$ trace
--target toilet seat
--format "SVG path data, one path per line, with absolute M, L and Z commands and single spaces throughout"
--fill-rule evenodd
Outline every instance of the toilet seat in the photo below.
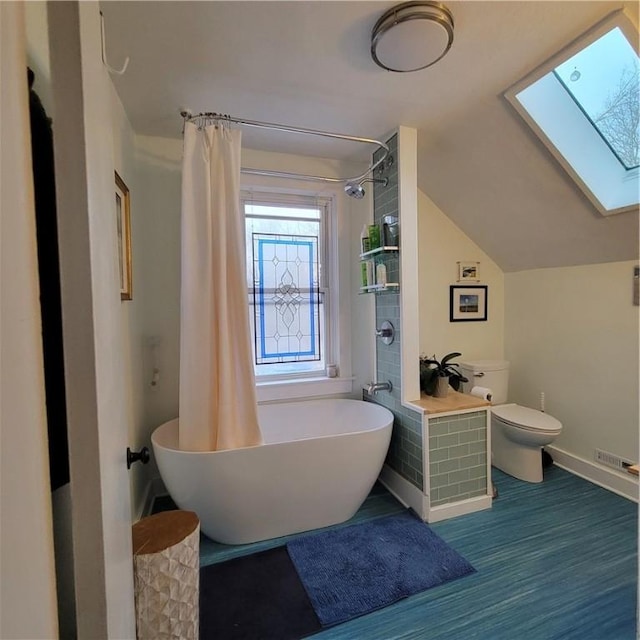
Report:
M 515 404 L 493 406 L 490 411 L 501 421 L 511 426 L 525 430 L 538 433 L 559 434 L 562 429 L 562 424 L 555 418 L 547 414 L 540 411 Z

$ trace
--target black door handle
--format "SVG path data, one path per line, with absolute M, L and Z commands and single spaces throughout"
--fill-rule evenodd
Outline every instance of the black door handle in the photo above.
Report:
M 150 460 L 150 452 L 148 448 L 144 447 L 138 452 L 134 452 L 127 446 L 127 468 L 130 469 L 132 464 L 138 461 L 142 462 L 143 464 L 147 464 Z

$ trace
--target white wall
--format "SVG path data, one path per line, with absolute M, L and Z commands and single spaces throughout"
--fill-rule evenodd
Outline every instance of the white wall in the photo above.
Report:
M 136 320 L 129 325 L 128 341 L 132 376 L 131 384 L 132 404 L 136 408 L 135 431 L 132 440 L 138 448 L 145 446 L 151 447 L 150 436 L 155 427 L 176 416 L 178 411 L 179 349 L 180 249 L 181 141 L 147 137 L 135 137 L 135 176 L 136 192 L 132 194 L 132 236 L 133 300 L 129 303 L 136 312 Z M 144 467 L 139 464 L 133 485 L 133 501 L 140 513 L 149 482 L 159 474 L 152 457 L 152 462 Z M 153 364 L 151 344 L 152 340 L 157 340 L 157 363 L 160 370 L 158 384 L 151 386 Z
M 133 405 L 143 409 L 136 419 L 135 443 L 149 446 L 152 431 L 162 423 L 178 415 L 180 290 L 180 213 L 182 140 L 136 136 L 136 193 L 132 195 L 134 305 L 140 305 L 140 316 L 128 326 L 131 360 L 138 356 L 141 366 L 130 365 L 133 375 L 141 376 L 142 383 L 133 381 Z M 333 197 L 336 203 L 339 244 L 337 266 L 340 282 L 340 307 L 339 334 L 340 376 L 355 377 L 353 387 L 355 396 L 371 378 L 373 367 L 373 312 L 371 296 L 357 296 L 353 287 L 359 285 L 358 245 L 362 225 L 372 219 L 370 198 L 358 201 L 345 197 L 342 183 L 330 184 L 242 175 L 242 186 L 265 190 L 283 188 Z M 362 168 L 326 159 L 303 157 L 242 149 L 242 166 L 319 175 L 356 175 Z M 147 465 L 134 488 L 134 502 L 139 505 L 144 499 L 144 486 L 158 473 L 154 465 Z M 150 339 L 159 340 L 158 355 L 161 372 L 158 386 L 151 387 Z M 362 326 L 371 327 L 371 332 L 362 332 Z
M 141 192 L 138 183 L 136 159 L 135 135 L 119 98 L 112 83 L 110 83 L 112 123 L 113 127 L 113 154 L 115 170 L 128 187 L 130 199 L 132 257 L 132 300 L 121 300 L 120 307 L 122 325 L 126 413 L 129 430 L 129 447 L 136 452 L 149 444 L 145 439 L 140 437 L 141 427 L 144 423 L 144 386 L 150 379 L 145 378 L 144 341 L 143 337 L 144 311 L 144 301 L 143 288 L 137 289 L 140 282 L 138 270 L 143 254 L 138 245 L 142 242 L 145 236 L 145 229 L 141 224 L 140 205 Z M 140 518 L 144 507 L 145 492 L 148 482 L 148 472 L 141 463 L 136 463 L 131 467 L 130 476 L 132 519 Z
M 0 52 L 2 87 L 0 94 L 0 126 L 1 152 L 1 294 L 1 380 L 2 396 L 0 416 L 0 484 L 2 488 L 0 507 L 0 638 L 57 638 L 57 624 L 53 541 L 46 426 L 40 313 L 37 267 L 34 200 L 29 135 L 28 94 L 26 78 L 26 46 L 23 3 L 0 3 Z
M 544 390 L 546 411 L 563 422 L 563 431 L 553 445 L 590 462 L 596 447 L 634 461 L 638 459 L 638 394 L 639 386 L 638 363 L 639 342 L 638 335 L 639 307 L 632 305 L 632 278 L 634 261 L 536 270 L 506 274 L 506 321 L 505 352 L 512 365 L 510 380 L 510 400 L 538 408 L 540 392 Z
M 129 477 L 125 462 L 125 450 L 128 442 L 125 396 L 114 195 L 113 133 L 109 76 L 101 60 L 100 16 L 98 2 L 62 3 L 48 3 L 55 122 L 54 135 L 63 314 L 67 408 L 69 440 L 78 637 L 132 637 L 135 633 L 132 563 Z
M 504 276 L 499 267 L 446 216 L 423 192 L 418 191 L 419 270 L 420 350 L 421 355 L 436 355 L 438 359 L 450 352 L 461 352 L 462 356 L 455 361 L 481 359 L 500 359 L 504 357 L 504 311 L 505 307 Z M 449 286 L 457 284 L 457 261 L 480 261 L 480 284 L 488 286 L 488 320 L 484 322 L 449 322 Z
M 76 618 L 72 529 L 72 514 L 70 484 L 66 483 L 51 494 L 53 520 L 59 635 L 63 639 L 76 637 Z M 35 0 L 24 4 L 26 21 L 27 49 L 27 61 L 35 75 L 33 88 L 39 97 L 48 115 L 52 119 L 55 127 L 55 115 L 53 111 L 53 103 L 49 49 L 47 2 Z
M 638 307 L 631 305 L 633 262 L 626 262 L 535 270 L 504 274 L 494 262 L 439 210 L 425 194 L 419 191 L 419 228 L 420 346 L 422 354 L 441 356 L 454 350 L 464 354 L 458 360 L 505 358 L 511 363 L 509 401 L 540 409 L 540 392 L 545 394 L 545 410 L 563 423 L 563 432 L 553 443 L 563 464 L 574 471 L 626 495 L 634 495 L 627 485 L 628 473 L 612 471 L 617 480 L 593 465 L 594 448 L 598 448 L 633 461 L 639 458 L 638 363 Z M 449 323 L 449 285 L 456 284 L 458 260 L 480 261 L 480 284 L 488 284 L 488 322 Z
M 411 401 L 420 398 L 419 360 L 420 350 L 420 287 L 413 286 L 416 281 L 420 283 L 419 272 L 420 238 L 419 227 L 420 210 L 418 202 L 419 192 L 417 185 L 417 130 L 401 125 L 398 129 L 397 152 L 399 165 L 398 178 L 398 211 L 401 249 L 400 254 L 400 276 L 401 288 L 400 292 L 401 334 L 401 351 L 402 401 Z
M 34 88 L 50 117 L 52 108 L 50 60 L 49 59 L 49 40 L 46 2 L 41 0 L 33 0 L 25 3 L 25 10 L 27 45 L 27 62 L 35 75 Z

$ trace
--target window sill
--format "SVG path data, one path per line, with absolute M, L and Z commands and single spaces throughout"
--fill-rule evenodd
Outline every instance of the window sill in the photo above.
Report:
M 353 377 L 338 377 L 334 378 L 318 377 L 299 380 L 292 380 L 268 382 L 260 382 L 256 383 L 257 399 L 259 403 L 281 400 L 288 400 L 324 396 L 330 396 L 338 394 L 351 393 L 353 385 Z

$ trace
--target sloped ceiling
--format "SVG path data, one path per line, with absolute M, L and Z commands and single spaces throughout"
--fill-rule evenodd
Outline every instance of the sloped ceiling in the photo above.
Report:
M 245 118 L 377 138 L 401 124 L 418 129 L 418 186 L 505 271 L 638 259 L 638 212 L 603 218 L 509 106 L 502 94 L 510 86 L 609 13 L 623 7 L 637 26 L 638 2 L 454 1 L 447 3 L 455 18 L 455 38 L 451 51 L 433 67 L 415 73 L 395 74 L 379 69 L 370 58 L 370 31 L 378 18 L 393 2 L 259 2 L 161 2 L 103 1 L 109 63 L 118 68 L 127 55 L 132 59 L 124 76 L 113 76 L 114 84 L 136 133 L 180 138 L 179 109 L 212 110 Z M 322 139 L 249 130 L 243 133 L 244 144 L 252 148 L 325 157 L 353 157 L 355 147 Z M 371 151 L 365 145 L 359 154 Z

